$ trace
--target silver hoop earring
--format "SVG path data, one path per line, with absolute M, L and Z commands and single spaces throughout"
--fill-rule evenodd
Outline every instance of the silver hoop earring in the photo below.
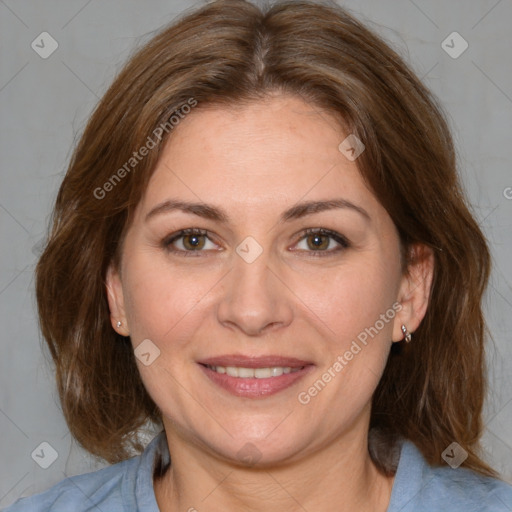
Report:
M 122 322 L 120 321 L 117 322 L 117 326 L 119 329 L 122 325 Z
M 405 325 L 402 325 L 401 328 L 402 332 L 404 336 L 404 340 L 408 343 L 410 342 L 412 338 L 412 334 L 408 332 L 408 331 Z

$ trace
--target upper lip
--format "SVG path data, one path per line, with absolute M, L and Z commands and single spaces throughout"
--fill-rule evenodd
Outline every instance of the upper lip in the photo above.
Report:
M 261 357 L 232 354 L 230 355 L 225 355 L 203 359 L 199 363 L 204 365 L 228 367 L 258 368 L 277 367 L 286 367 L 297 368 L 307 366 L 313 364 L 312 362 L 291 357 L 287 357 L 274 355 L 262 356 Z

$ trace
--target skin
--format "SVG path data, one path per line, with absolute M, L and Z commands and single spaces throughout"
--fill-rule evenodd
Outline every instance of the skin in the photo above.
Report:
M 346 136 L 332 117 L 296 97 L 277 95 L 244 106 L 195 109 L 175 128 L 126 233 L 119 270 L 111 267 L 106 278 L 113 327 L 122 335 L 130 335 L 134 347 L 149 338 L 161 353 L 149 367 L 137 362 L 144 385 L 161 411 L 173 466 L 154 486 L 159 508 L 164 511 L 276 510 L 301 511 L 386 511 L 394 479 L 380 474 L 368 455 L 367 442 L 371 398 L 384 369 L 392 342 L 402 340 L 401 324 L 414 333 L 425 314 L 432 277 L 433 257 L 425 248 L 417 246 L 418 262 L 402 273 L 399 238 L 391 218 L 363 182 L 356 165 L 337 149 Z M 209 381 L 196 361 L 223 354 L 285 355 L 313 362 L 313 372 L 288 389 L 267 398 L 237 398 Z M 365 328 L 372 326 L 396 302 L 403 307 L 353 359 L 305 406 L 296 398 L 324 374 Z M 206 203 L 222 209 L 229 218 L 226 223 L 175 210 L 145 218 L 154 207 L 169 199 Z M 343 198 L 366 211 L 370 219 L 351 208 L 331 209 L 280 222 L 281 213 L 300 202 Z M 186 227 L 208 230 L 202 250 L 190 250 L 191 236 L 174 241 L 174 253 L 165 248 L 165 240 Z M 329 236 L 320 237 L 321 250 L 302 232 L 308 228 L 326 228 L 345 236 L 350 245 L 346 249 Z M 235 250 L 248 235 L 255 239 L 264 252 L 249 264 Z M 258 449 L 259 461 L 245 465 L 239 452 L 248 442 Z

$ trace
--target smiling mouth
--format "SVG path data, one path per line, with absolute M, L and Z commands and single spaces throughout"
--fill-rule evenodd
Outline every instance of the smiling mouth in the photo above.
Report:
M 251 378 L 262 379 L 278 377 L 282 376 L 284 374 L 288 374 L 297 372 L 303 369 L 305 366 L 295 367 L 282 367 L 278 366 L 272 367 L 252 368 L 229 366 L 222 366 L 206 365 L 207 368 L 219 374 L 226 374 L 231 377 L 244 379 Z
M 301 380 L 315 368 L 314 364 L 310 362 L 293 358 L 273 356 L 253 357 L 231 355 L 212 358 L 199 362 L 198 366 L 215 388 L 228 392 L 232 395 L 239 397 L 261 399 L 278 393 L 294 385 Z

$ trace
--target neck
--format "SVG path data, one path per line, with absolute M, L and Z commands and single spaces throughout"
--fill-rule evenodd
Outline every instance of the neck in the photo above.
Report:
M 322 511 L 351 512 L 355 510 L 360 511 L 385 512 L 389 502 L 394 478 L 385 476 L 379 472 L 369 456 L 366 435 L 354 434 L 334 441 L 302 458 L 266 467 L 242 467 L 208 453 L 195 444 L 183 442 L 175 432 L 166 431 L 167 439 L 172 455 L 172 464 L 168 471 L 155 482 L 155 492 L 160 510 L 164 512 L 207 510 L 214 512 L 229 510 L 235 510 L 256 512 L 274 510 L 278 507 L 291 512 Z

